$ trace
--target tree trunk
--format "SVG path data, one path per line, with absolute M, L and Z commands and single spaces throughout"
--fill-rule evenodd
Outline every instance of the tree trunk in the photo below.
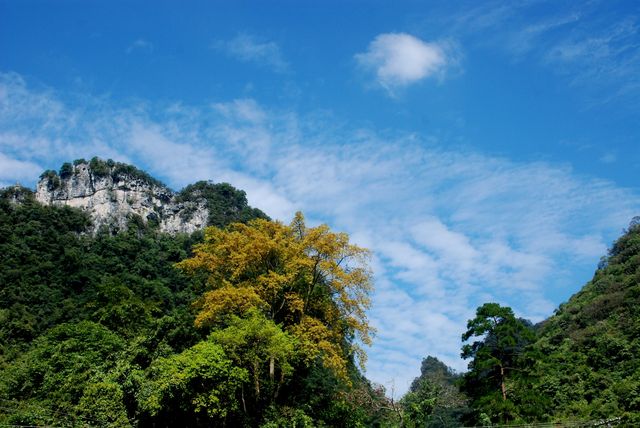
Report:
M 283 371 L 281 371 L 280 378 L 280 379 L 276 387 L 274 395 L 274 399 L 277 399 L 278 397 L 281 386 L 283 385 L 285 376 Z
M 506 401 L 506 395 L 505 376 L 504 368 L 501 364 L 500 366 L 501 384 L 501 389 L 502 393 L 503 401 Z
M 273 384 L 275 372 L 275 359 L 272 355 L 270 358 L 269 371 L 270 379 Z
M 256 401 L 257 402 L 260 396 L 260 389 L 259 372 L 259 368 L 257 364 L 254 364 L 253 371 L 254 369 L 254 385 L 255 389 Z

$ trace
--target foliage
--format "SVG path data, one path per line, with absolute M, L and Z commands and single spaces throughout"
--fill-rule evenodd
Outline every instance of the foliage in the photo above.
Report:
M 591 281 L 541 325 L 539 338 L 535 346 L 540 354 L 534 374 L 537 378 L 533 385 L 534 392 L 548 397 L 547 416 L 560 420 L 577 419 L 585 420 L 618 417 L 624 418 L 630 426 L 640 422 L 640 353 L 640 225 L 635 217 L 626 231 L 613 245 Z
M 109 163 L 108 161 L 105 162 L 97 157 L 93 157 L 89 162 L 89 166 L 94 177 L 104 177 L 109 175 L 113 166 L 114 166 L 113 161 Z
M 471 397 L 474 407 L 483 411 L 496 421 L 505 422 L 516 419 L 518 415 L 511 397 L 510 387 L 513 373 L 523 369 L 524 365 L 526 347 L 534 341 L 535 335 L 532 328 L 524 321 L 516 318 L 511 308 L 501 306 L 495 303 L 486 303 L 477 309 L 475 318 L 467 322 L 467 330 L 462 336 L 463 342 L 475 337 L 479 339 L 463 345 L 461 357 L 465 359 L 471 359 L 468 372 L 463 377 L 463 388 Z
M 96 178 L 101 178 L 110 176 L 116 182 L 121 179 L 137 179 L 154 186 L 158 187 L 167 188 L 164 184 L 144 171 L 141 170 L 132 165 L 113 161 L 112 159 L 104 160 L 94 156 L 89 162 L 82 158 L 74 160 L 72 164 L 68 162 L 63 163 L 59 171 L 47 170 L 40 176 L 40 180 L 47 179 L 49 190 L 56 190 L 61 184 L 61 180 L 69 180 L 73 175 L 78 173 L 78 167 L 82 165 L 88 165 L 91 175 Z
M 184 189 L 178 197 L 187 207 L 207 201 L 212 227 L 192 235 L 166 236 L 139 219 L 131 218 L 126 229 L 115 235 L 105 229 L 89 235 L 90 219 L 84 212 L 66 207 L 43 206 L 34 200 L 33 191 L 16 186 L 0 190 L 0 424 L 31 426 L 147 426 L 380 427 L 457 426 L 464 424 L 572 423 L 605 420 L 625 426 L 640 425 L 640 221 L 636 218 L 599 264 L 592 280 L 549 318 L 537 326 L 517 317 L 510 308 L 491 303 L 481 306 L 463 334 L 463 357 L 470 359 L 469 371 L 459 376 L 434 357 L 424 358 L 420 374 L 400 403 L 387 398 L 382 387 L 372 385 L 358 370 L 365 357 L 358 346 L 370 342 L 371 329 L 366 316 L 371 282 L 367 251 L 349 243 L 348 235 L 331 232 L 327 226 L 308 228 L 299 213 L 290 225 L 269 221 L 262 212 L 248 207 L 245 193 L 226 184 L 199 183 Z M 145 178 L 147 174 L 125 164 L 93 158 L 89 163 L 93 174 Z M 84 159 L 41 175 L 51 189 L 58 188 Z
M 237 189 L 227 183 L 220 183 L 216 184 L 205 181 L 201 181 L 187 186 L 178 193 L 176 197 L 176 202 L 189 202 L 196 203 L 200 200 L 204 200 L 209 211 L 208 226 L 223 227 L 228 224 L 234 222 L 240 222 L 245 223 L 252 219 L 256 218 L 269 219 L 263 212 L 256 208 L 251 208 L 248 204 L 245 192 Z M 184 215 L 189 216 L 189 210 L 184 210 Z
M 61 183 L 60 177 L 58 175 L 55 170 L 45 170 L 40 176 L 40 180 L 46 180 L 48 190 L 51 191 L 58 189 L 60 187 Z
M 273 402 L 285 381 L 293 372 L 293 365 L 296 354 L 295 349 L 297 344 L 295 338 L 280 329 L 273 321 L 268 319 L 260 312 L 255 309 L 246 314 L 246 318 L 233 317 L 227 327 L 221 330 L 213 331 L 210 336 L 210 340 L 221 345 L 237 366 L 244 368 L 251 376 L 253 387 L 253 400 L 256 408 L 261 408 L 264 401 Z
M 113 180 L 117 182 L 119 179 L 128 178 L 133 178 L 157 187 L 166 188 L 166 187 L 162 182 L 146 173 L 146 172 L 139 169 L 132 165 L 119 162 L 114 162 L 110 160 L 105 162 L 110 170 Z
M 0 424 L 68 426 L 260 426 L 356 426 L 378 419 L 379 408 L 368 404 L 381 399 L 353 365 L 356 332 L 347 319 L 338 322 L 345 303 L 333 302 L 331 276 L 318 277 L 310 296 L 318 301 L 308 303 L 309 318 L 336 321 L 329 335 L 323 323 L 310 335 L 290 330 L 299 320 L 283 314 L 300 314 L 288 308 L 274 319 L 260 302 L 270 301 L 264 287 L 254 296 L 245 293 L 249 288 L 224 288 L 229 294 L 216 294 L 207 281 L 208 272 L 191 272 L 187 276 L 174 265 L 193 255 L 191 246 L 203 240 L 203 234 L 168 236 L 132 218 L 127 228 L 114 236 L 105 229 L 89 235 L 90 221 L 86 214 L 73 208 L 39 205 L 30 190 L 14 187 L 0 191 Z M 344 368 L 340 376 L 323 365 L 325 350 L 334 351 Z M 349 247 L 343 236 L 324 230 L 316 239 L 341 239 Z M 286 302 L 294 309 L 297 301 L 282 287 Z M 324 257 L 332 253 L 317 251 L 309 256 Z M 327 396 L 308 395 L 311 390 Z M 308 277 L 308 272 L 300 272 L 300 278 Z M 301 337 L 306 340 L 304 349 L 300 344 Z M 207 312 L 218 315 L 198 317 Z
M 124 347 L 124 341 L 104 327 L 88 321 L 62 324 L 51 329 L 44 335 L 38 338 L 29 351 L 18 358 L 4 371 L 0 396 L 6 402 L 35 401 L 49 414 L 76 409 L 86 393 L 85 388 L 115 365 L 117 355 Z M 85 404 L 84 411 L 74 412 L 76 415 L 86 413 L 87 409 Z M 62 421 L 69 418 L 61 416 Z M 122 413 L 116 419 L 122 419 Z
M 302 215 L 298 213 L 290 226 L 259 219 L 246 224 L 235 223 L 225 230 L 209 227 L 205 233 L 205 242 L 194 247 L 194 256 L 177 265 L 192 275 L 205 272 L 208 289 L 199 303 L 200 312 L 197 317 L 199 326 L 213 325 L 231 313 L 241 316 L 250 303 L 267 318 L 280 325 L 297 340 L 301 355 L 308 365 L 320 358 L 324 365 L 346 379 L 346 369 L 349 356 L 360 350 L 352 339 L 356 338 L 365 343 L 369 343 L 370 328 L 364 311 L 369 306 L 370 274 L 366 265 L 367 251 L 348 243 L 348 235 L 330 232 L 326 225 L 306 229 Z M 230 306 L 215 304 L 220 299 Z
M 93 424 L 121 428 L 130 427 L 131 425 L 127 417 L 126 409 L 123 402 L 124 396 L 121 387 L 116 383 L 103 381 L 88 384 L 84 391 L 79 403 L 77 407 L 80 418 L 89 421 Z
M 66 162 L 64 163 L 63 163 L 58 173 L 61 179 L 67 179 L 71 177 L 73 173 L 73 165 L 70 163 Z
M 625 232 L 612 246 L 607 257 L 601 260 L 592 280 L 556 310 L 555 314 L 537 327 L 537 336 L 531 345 L 523 347 L 529 339 L 518 333 L 521 329 L 508 309 L 491 304 L 479 308 L 478 317 L 469 323 L 469 330 L 463 338 L 485 334 L 484 339 L 464 347 L 463 354 L 474 358 L 464 379 L 463 387 L 473 400 L 472 404 L 476 412 L 476 423 L 482 413 L 494 420 L 521 422 L 550 421 L 563 422 L 591 421 L 612 419 L 628 427 L 640 423 L 640 292 L 640 223 L 636 217 Z M 499 391 L 497 380 L 501 378 L 497 370 L 501 365 L 505 368 L 513 367 L 517 370 L 505 371 L 504 384 L 507 400 Z M 504 324 L 508 329 L 496 335 L 496 327 Z M 500 344 L 499 335 L 506 336 L 509 340 Z M 496 355 L 495 350 L 507 350 L 505 355 Z M 514 362 L 503 357 L 516 356 Z
M 169 425 L 176 424 L 187 425 L 191 421 L 201 419 L 204 424 L 215 424 L 223 421 L 231 414 L 239 411 L 240 405 L 238 394 L 242 384 L 248 377 L 246 370 L 234 366 L 221 347 L 211 342 L 203 341 L 177 355 L 158 359 L 148 368 L 149 376 L 140 389 L 140 408 L 154 418 L 148 422 L 156 421 Z

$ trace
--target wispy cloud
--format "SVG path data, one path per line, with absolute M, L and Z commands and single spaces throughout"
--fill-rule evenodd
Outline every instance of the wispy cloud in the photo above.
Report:
M 262 41 L 248 34 L 239 34 L 233 39 L 224 41 L 220 40 L 216 41 L 212 44 L 213 48 L 224 52 L 238 60 L 253 63 L 270 69 L 277 72 L 285 72 L 289 70 L 289 64 L 284 58 L 279 45 L 275 42 L 271 41 Z
M 609 243 L 640 208 L 640 195 L 596 178 L 576 175 L 568 166 L 536 162 L 516 162 L 471 151 L 446 149 L 446 142 L 426 145 L 425 138 L 412 135 L 330 126 L 331 118 L 304 117 L 289 111 L 274 111 L 249 98 L 203 106 L 167 105 L 114 105 L 105 99 L 68 102 L 63 94 L 30 88 L 20 76 L 0 74 L 0 181 L 10 183 L 32 175 L 34 183 L 38 168 L 56 168 L 65 160 L 96 155 L 133 162 L 177 188 L 199 179 L 225 180 L 247 191 L 249 202 L 276 218 L 287 222 L 297 209 L 303 210 L 311 223 L 328 222 L 334 229 L 347 231 L 358 244 L 372 248 L 376 287 L 370 319 L 379 332 L 370 353 L 368 376 L 388 386 L 393 379 L 397 393 L 403 393 L 419 370 L 420 359 L 433 354 L 459 370 L 466 366 L 459 358 L 460 336 L 477 306 L 489 300 L 511 305 L 518 314 L 537 320 L 549 315 L 559 301 L 578 289 L 584 279 L 574 273 L 593 268 Z
M 40 165 L 30 161 L 24 161 L 10 157 L 0 152 L 0 187 L 3 187 L 11 185 L 29 183 L 33 181 L 33 178 L 39 176 L 43 169 Z
M 127 54 L 131 54 L 137 51 L 139 52 L 150 53 L 154 51 L 154 44 L 144 39 L 137 39 L 128 46 L 125 51 Z
M 612 164 L 616 162 L 618 158 L 616 153 L 611 151 L 605 153 L 598 159 L 603 163 L 608 164 Z
M 449 32 L 469 43 L 489 45 L 503 49 L 513 55 L 516 60 L 533 60 L 548 67 L 566 78 L 569 84 L 579 86 L 591 95 L 589 104 L 599 104 L 623 97 L 636 97 L 640 92 L 640 23 L 638 16 L 622 12 L 627 8 L 618 1 L 593 1 L 567 4 L 544 0 L 517 2 L 499 0 L 483 3 L 460 14 L 453 14 L 444 19 L 450 27 Z
M 378 35 L 369 45 L 366 51 L 355 55 L 356 61 L 365 69 L 373 73 L 378 84 L 392 93 L 394 89 L 405 87 L 430 77 L 443 75 L 444 71 L 451 65 L 453 59 L 451 53 L 450 45 L 443 42 L 427 42 L 409 34 L 403 33 L 388 33 Z
M 631 17 L 595 31 L 591 28 L 586 26 L 576 28 L 570 36 L 556 42 L 549 50 L 545 56 L 547 63 L 561 65 L 560 71 L 572 77 L 572 83 L 582 85 L 604 84 L 609 88 L 615 85 L 616 91 L 611 93 L 609 99 L 628 94 L 638 94 L 640 90 L 640 25 L 637 19 Z

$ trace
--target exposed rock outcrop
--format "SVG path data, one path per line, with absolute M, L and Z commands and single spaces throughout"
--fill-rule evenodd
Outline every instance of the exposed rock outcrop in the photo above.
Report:
M 186 201 L 177 201 L 177 195 L 164 185 L 147 174 L 129 165 L 94 158 L 90 162 L 77 161 L 72 164 L 64 164 L 59 173 L 48 171 L 43 173 L 36 189 L 36 200 L 44 204 L 53 205 L 66 205 L 88 211 L 93 220 L 94 231 L 105 226 L 114 231 L 123 230 L 133 216 L 138 216 L 145 222 L 153 222 L 157 224 L 160 231 L 170 233 L 191 233 L 208 225 L 209 212 L 207 200 L 203 198 Z

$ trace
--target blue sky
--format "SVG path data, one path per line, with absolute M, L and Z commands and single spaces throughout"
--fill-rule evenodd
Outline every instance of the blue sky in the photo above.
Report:
M 460 371 L 467 365 L 459 359 L 460 336 L 477 306 L 489 300 L 512 306 L 518 314 L 539 321 L 588 281 L 600 257 L 633 216 L 640 214 L 640 195 L 637 179 L 640 168 L 640 3 L 633 1 L 526 1 L 328 2 L 0 1 L 0 186 L 19 182 L 32 187 L 43 169 L 57 169 L 62 162 L 93 155 L 134 163 L 176 189 L 200 179 L 229 182 L 247 191 L 250 202 L 275 218 L 288 222 L 296 210 L 302 210 L 311 223 L 327 222 L 332 228 L 349 232 L 354 241 L 373 250 L 376 287 L 370 318 L 379 331 L 369 355 L 367 376 L 399 394 L 405 391 L 425 355 L 435 355 Z

